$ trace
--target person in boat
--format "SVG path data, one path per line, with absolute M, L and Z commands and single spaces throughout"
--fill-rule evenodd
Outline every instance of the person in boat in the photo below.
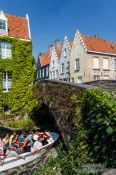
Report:
M 4 162 L 5 156 L 4 152 L 3 147 L 0 147 L 0 164 L 1 166 Z
M 32 145 L 33 145 L 34 140 L 33 139 L 34 132 L 32 131 L 30 131 L 25 140 L 30 140 Z
M 23 148 L 25 154 L 26 151 L 27 152 L 31 152 L 31 149 L 32 145 L 30 140 L 29 140 L 25 141 L 25 142 L 22 148 Z
M 16 157 L 25 159 L 25 156 L 17 153 L 16 150 L 16 146 L 15 148 L 12 144 L 8 147 L 10 148 L 6 151 L 6 158 L 9 158 Z
M 47 144 L 52 141 L 52 137 L 50 136 L 48 132 L 42 131 L 44 132 L 38 132 L 39 137 L 43 140 L 42 141 L 43 146 Z
M 31 149 L 31 152 L 34 153 L 40 149 L 41 149 L 43 145 L 42 144 L 42 138 L 41 140 L 39 136 L 38 138 L 34 143 Z
M 4 146 L 3 143 L 2 139 L 0 137 L 0 147 L 3 147 Z
M 39 136 L 38 137 L 38 132 L 36 130 L 35 134 L 33 131 L 33 135 L 32 139 L 33 137 L 33 142 L 37 141 L 37 140 Z
M 3 144 L 3 148 L 5 154 L 7 149 L 8 149 L 9 141 L 9 134 L 6 134 L 3 138 L 2 140 Z
M 23 130 L 21 134 L 18 139 L 18 140 L 20 143 L 24 143 L 24 142 L 26 138 L 26 132 L 24 131 Z
M 14 131 L 12 135 L 10 136 L 9 141 L 9 145 L 10 147 L 14 138 L 18 138 L 18 136 L 16 132 Z

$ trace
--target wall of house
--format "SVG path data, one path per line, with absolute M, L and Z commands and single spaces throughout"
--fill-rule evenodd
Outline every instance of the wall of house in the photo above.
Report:
M 86 75 L 87 69 L 87 55 L 83 45 L 83 43 L 80 37 L 79 38 L 79 33 L 77 32 L 76 31 L 73 44 L 70 58 L 70 67 L 71 79 L 74 78 L 74 82 L 77 83 L 80 76 L 81 78 L 82 76 L 82 81 L 85 82 L 87 78 L 87 73 Z M 79 71 L 75 70 L 75 59 L 76 59 L 79 58 L 80 60 L 80 69 Z
M 102 54 L 88 53 L 87 56 L 88 57 L 87 62 L 87 77 L 86 81 L 89 82 L 87 81 L 91 81 L 95 80 L 93 78 L 94 75 L 99 75 L 101 80 L 105 79 L 105 77 L 106 79 L 108 75 L 109 77 L 109 79 L 114 80 L 116 79 L 115 63 L 115 61 L 116 57 L 114 56 L 104 55 Z M 94 69 L 93 66 L 93 58 L 95 57 L 99 58 L 99 69 Z M 108 70 L 104 70 L 103 67 L 103 59 L 106 58 L 109 60 L 109 68 Z
M 20 115 L 22 116 L 28 113 L 32 104 L 32 87 L 31 87 L 34 77 L 34 58 L 32 54 L 32 43 L 28 41 L 23 41 L 19 39 L 12 38 L 6 37 L 2 37 L 1 35 L 0 40 L 0 42 L 3 42 L 10 43 L 12 47 L 12 57 L 10 58 L 5 58 L 3 59 L 1 55 L 0 60 L 0 98 L 0 116 L 3 117 L 7 111 L 8 112 L 11 114 L 9 115 Z M 4 92 L 3 90 L 3 86 L 2 79 L 3 81 L 2 73 L 5 72 L 9 72 L 12 74 L 11 83 L 11 89 Z
M 59 69 L 59 61 L 56 53 L 54 48 L 53 46 L 52 52 L 50 64 L 49 71 L 49 79 L 59 79 L 58 71 Z M 56 74 L 56 70 L 57 72 L 57 77 Z M 54 72 L 54 76 L 53 78 L 53 74 Z M 53 63 L 54 63 L 54 64 L 53 65 Z
M 70 67 L 68 71 L 68 63 L 67 63 L 68 61 L 70 65 L 70 58 L 71 48 L 68 42 L 68 41 L 67 37 L 64 37 L 63 49 L 62 50 L 61 57 L 59 63 L 59 78 L 60 80 L 64 80 L 69 81 L 70 79 Z M 61 73 L 61 66 L 64 62 L 64 73 Z

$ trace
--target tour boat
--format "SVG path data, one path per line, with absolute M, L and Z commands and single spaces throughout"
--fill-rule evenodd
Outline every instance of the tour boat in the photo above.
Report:
M 42 148 L 34 153 L 29 152 L 27 153 L 21 154 L 25 156 L 25 159 L 13 157 L 14 158 L 7 158 L 5 159 L 3 164 L 1 165 L 0 166 L 0 172 L 5 172 L 3 171 L 7 172 L 6 171 L 17 167 L 22 166 L 26 164 L 30 163 L 35 160 L 42 156 L 46 151 L 48 147 L 49 148 L 58 140 L 59 136 L 59 134 L 54 132 L 49 132 L 49 134 L 50 134 L 52 138 L 51 142 L 50 142 L 44 146 L 42 146 Z

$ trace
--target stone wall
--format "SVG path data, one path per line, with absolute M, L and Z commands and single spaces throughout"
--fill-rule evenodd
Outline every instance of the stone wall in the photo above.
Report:
M 116 80 L 99 80 L 97 81 L 93 81 L 85 83 L 83 84 L 92 85 L 90 86 L 95 86 L 99 87 L 108 91 L 116 91 Z
M 50 111 L 54 117 L 56 124 L 60 131 L 62 136 L 65 141 L 69 141 L 73 136 L 76 131 L 75 130 L 75 125 L 74 127 L 75 119 L 75 108 L 72 104 L 71 102 L 71 98 L 74 94 L 75 95 L 82 97 L 84 91 L 88 88 L 92 88 L 96 86 L 107 90 L 114 91 L 116 90 L 116 81 L 114 80 L 109 81 L 107 80 L 95 81 L 82 84 L 70 83 L 71 82 L 52 80 L 47 80 L 40 82 L 36 82 L 33 89 L 34 98 L 38 97 L 39 96 L 41 100 L 41 103 L 45 103 L 48 107 Z
M 50 111 L 54 117 L 56 124 L 60 131 L 62 136 L 65 141 L 69 141 L 74 136 L 75 130 L 75 124 L 74 126 L 75 120 L 75 107 L 73 106 L 71 102 L 71 98 L 73 95 L 77 95 L 81 97 L 82 97 L 84 90 L 91 87 L 92 86 L 87 85 L 71 83 L 60 81 L 47 81 L 49 80 L 41 82 L 36 83 L 33 90 L 34 98 L 35 98 L 38 96 L 40 96 L 41 102 L 45 103 L 48 106 Z

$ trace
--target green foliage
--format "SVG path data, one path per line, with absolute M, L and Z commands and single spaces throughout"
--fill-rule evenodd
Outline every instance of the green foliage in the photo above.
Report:
M 70 143 L 67 143 L 68 147 L 67 151 L 62 147 L 61 147 L 57 158 L 41 168 L 38 173 L 35 173 L 35 175 L 72 175 L 96 175 L 101 174 L 101 171 L 103 171 L 103 165 L 114 167 L 116 166 L 116 147 L 115 149 L 116 143 L 116 97 L 113 92 L 113 94 L 105 91 L 98 88 L 92 88 L 94 89 L 89 89 L 85 91 L 82 98 L 74 95 L 71 99 L 72 103 L 75 108 L 75 117 L 74 122 L 77 130 L 74 134 L 75 139 L 70 141 Z M 96 168 L 96 163 L 101 163 L 101 170 Z
M 116 164 L 116 146 L 115 148 L 116 142 L 116 97 L 110 93 L 105 91 L 98 88 L 93 88 L 95 89 L 90 89 L 86 90 L 84 97 L 84 102 L 83 100 L 84 105 L 83 110 L 84 110 L 83 115 L 83 120 L 84 128 L 86 129 L 87 133 L 87 138 L 89 145 L 89 150 L 90 152 L 93 156 L 97 163 L 98 162 L 104 163 L 107 165 L 111 166 L 115 166 Z
M 32 120 L 30 119 L 20 119 L 22 120 L 18 120 L 7 122 L 6 121 L 5 125 L 12 128 L 17 128 L 28 129 L 33 128 L 31 127 L 35 125 L 34 124 Z
M 9 92 L 4 92 L 3 94 L 2 87 L 2 83 L 0 85 L 0 113 L 3 114 L 4 112 L 4 106 L 7 106 L 9 110 L 10 109 L 12 114 L 19 115 L 19 114 L 22 115 L 22 116 L 31 111 L 34 106 L 34 105 L 38 105 L 36 101 L 32 99 L 32 88 L 31 86 L 33 81 L 34 75 L 34 65 L 33 67 L 34 62 L 34 58 L 32 54 L 32 45 L 31 41 L 25 41 L 17 39 L 5 37 L 0 37 L 0 42 L 7 42 L 11 43 L 12 47 L 12 58 L 10 59 L 4 59 L 0 58 L 0 82 L 2 82 L 2 73 L 4 71 L 12 72 L 12 90 Z

